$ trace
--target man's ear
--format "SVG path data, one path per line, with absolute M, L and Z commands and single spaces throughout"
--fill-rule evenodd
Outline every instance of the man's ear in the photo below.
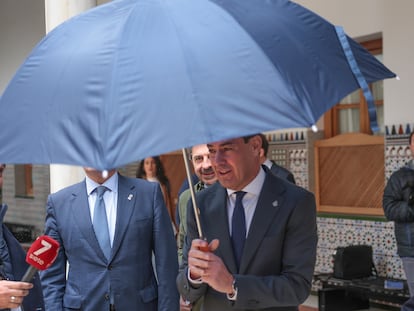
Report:
M 250 142 L 251 140 L 251 144 L 255 153 L 257 152 L 257 155 L 260 156 L 265 153 L 262 147 L 262 141 L 260 136 L 258 135 L 254 135 L 256 136 L 251 137 Z
M 262 148 L 260 148 L 259 155 L 261 158 L 265 156 L 264 153 L 264 149 Z

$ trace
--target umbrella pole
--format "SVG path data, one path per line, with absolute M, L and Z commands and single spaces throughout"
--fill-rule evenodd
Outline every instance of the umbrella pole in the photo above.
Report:
M 189 187 L 191 195 L 192 203 L 194 211 L 197 228 L 199 236 L 199 238 L 203 239 L 203 237 L 199 216 L 199 211 L 195 198 L 195 191 L 192 179 L 189 163 L 189 157 L 188 152 L 186 148 L 182 148 L 182 152 L 183 154 L 186 172 L 186 174 L 188 179 Z

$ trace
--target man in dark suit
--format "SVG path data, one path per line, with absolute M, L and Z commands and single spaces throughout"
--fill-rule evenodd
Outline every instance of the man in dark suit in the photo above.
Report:
M 258 134 L 261 136 L 262 140 L 262 151 L 260 155 L 262 164 L 269 168 L 271 172 L 273 172 L 275 175 L 285 179 L 295 184 L 295 180 L 293 174 L 287 169 L 277 164 L 272 160 L 268 159 L 267 157 L 269 146 L 268 140 L 264 134 Z
M 22 278 L 29 266 L 25 260 L 26 254 L 19 242 L 7 228 L 3 221 L 8 208 L 6 204 L 2 204 L 0 200 L 0 309 L 25 310 L 42 311 L 44 308 L 42 290 L 37 272 L 33 280 L 33 284 L 25 282 L 19 282 Z M 0 163 L 0 189 L 2 189 L 3 179 L 3 172 L 6 165 Z
M 177 285 L 181 295 L 189 302 L 193 302 L 204 296 L 204 300 L 201 310 L 205 311 L 248 310 L 265 310 L 269 311 L 298 310 L 299 304 L 303 303 L 309 295 L 316 257 L 317 236 L 315 200 L 313 194 L 264 170 L 261 165 L 260 156 L 262 140 L 259 134 L 246 137 L 226 140 L 208 144 L 211 161 L 219 182 L 197 194 L 202 231 L 205 239 L 199 238 L 193 208 L 189 207 L 187 221 L 188 229 L 184 247 L 184 257 L 177 280 Z M 208 246 L 209 251 L 201 250 Z
M 156 310 L 170 311 L 179 309 L 179 296 L 175 283 L 178 267 L 175 240 L 170 220 L 159 185 L 140 179 L 122 177 L 114 170 L 109 171 L 107 178 L 102 176 L 102 172 L 85 167 L 86 180 L 50 195 L 48 199 L 45 232 L 60 243 L 60 249 L 56 261 L 48 270 L 42 271 L 41 276 L 45 299 L 46 309 L 55 311 L 68 310 L 99 311 Z M 107 224 L 98 226 L 94 224 L 98 217 L 96 213 L 101 206 L 105 211 Z M 155 253 L 155 275 L 152 262 L 152 253 Z M 66 280 L 66 270 L 68 262 L 68 274 Z M 106 241 L 100 241 L 106 235 Z M 103 185 L 105 190 L 100 194 Z

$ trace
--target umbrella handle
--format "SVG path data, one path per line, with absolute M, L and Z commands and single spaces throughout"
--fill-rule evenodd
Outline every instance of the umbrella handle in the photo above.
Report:
M 203 237 L 199 216 L 199 212 L 200 214 L 195 198 L 195 191 L 191 176 L 191 174 L 189 164 L 189 156 L 186 148 L 182 148 L 182 151 L 185 165 L 186 173 L 188 179 L 189 187 L 191 195 L 192 203 L 194 211 L 197 228 L 199 236 L 200 239 L 204 239 Z M 208 252 L 208 247 L 207 250 Z

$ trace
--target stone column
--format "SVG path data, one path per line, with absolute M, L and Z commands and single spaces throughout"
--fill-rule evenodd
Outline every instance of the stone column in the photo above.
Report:
M 97 0 L 45 0 L 45 8 L 46 34 L 58 25 L 71 17 L 89 9 L 97 5 Z M 82 168 L 77 166 L 61 165 L 54 164 L 50 166 L 50 189 L 52 193 L 57 191 L 67 186 L 80 181 L 84 178 L 84 173 Z

